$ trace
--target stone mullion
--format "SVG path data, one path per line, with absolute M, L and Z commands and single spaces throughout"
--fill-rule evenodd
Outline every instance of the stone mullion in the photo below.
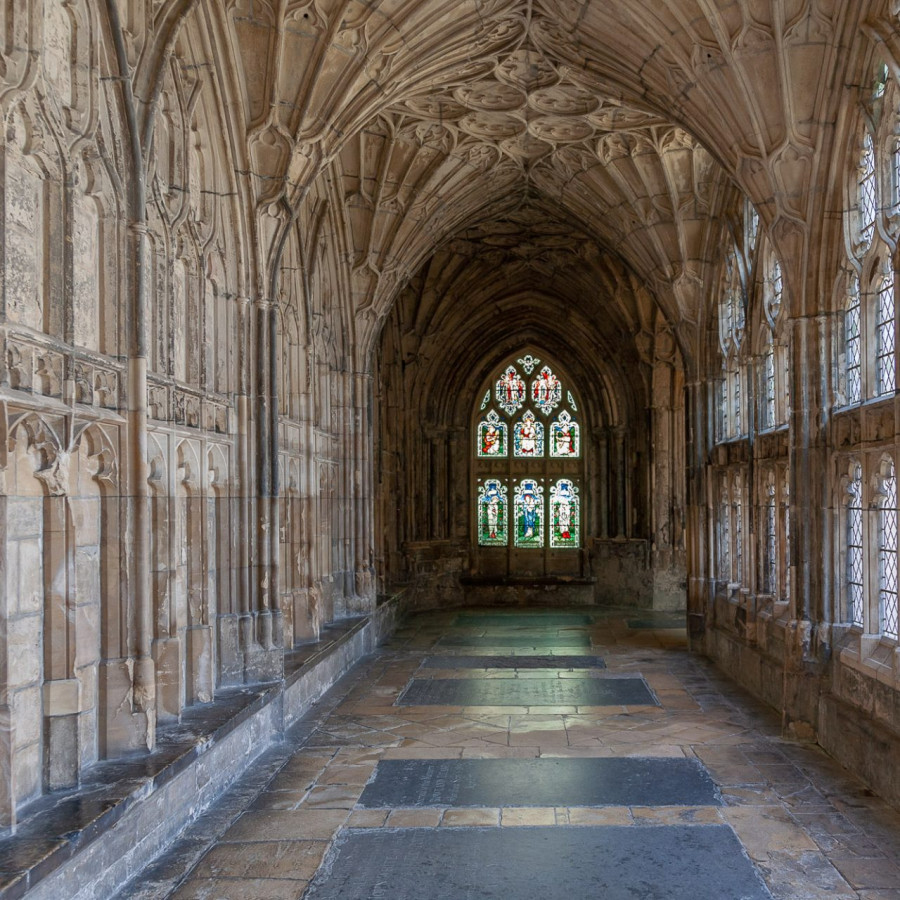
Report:
M 354 377 L 355 410 L 354 419 L 355 459 L 353 469 L 353 483 L 357 485 L 357 495 L 355 499 L 355 593 L 363 609 L 367 610 L 374 606 L 374 574 L 372 569 L 374 556 L 374 505 L 372 452 L 374 437 L 369 412 L 372 400 L 372 380 L 370 375 L 358 372 Z

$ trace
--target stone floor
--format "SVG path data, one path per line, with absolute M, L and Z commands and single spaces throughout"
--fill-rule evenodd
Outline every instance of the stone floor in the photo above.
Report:
M 841 898 L 900 900 L 900 816 L 815 747 L 782 741 L 778 719 L 686 649 L 685 632 L 670 615 L 581 610 L 569 612 L 451 612 L 413 617 L 377 654 L 356 668 L 216 806 L 197 821 L 163 859 L 137 876 L 120 896 L 129 900 L 272 900 L 276 898 L 430 900 L 503 896 L 507 900 L 596 897 L 734 900 Z

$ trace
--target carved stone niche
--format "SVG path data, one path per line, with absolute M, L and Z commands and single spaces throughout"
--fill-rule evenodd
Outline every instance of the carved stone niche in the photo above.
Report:
M 148 391 L 148 402 L 150 418 L 159 421 L 169 421 L 168 402 L 168 392 L 166 388 L 161 386 L 151 386 Z
M 94 397 L 96 404 L 105 409 L 117 409 L 119 405 L 118 388 L 119 382 L 118 373 L 111 371 L 97 369 L 94 373 Z
M 34 375 L 32 389 L 37 392 L 49 397 L 59 398 L 62 394 L 64 360 L 62 355 L 51 351 L 39 351 L 35 354 Z
M 863 409 L 862 439 L 867 442 L 879 442 L 893 439 L 895 430 L 895 422 L 894 405 L 892 401 L 885 401 L 874 406 Z
M 34 372 L 34 351 L 31 346 L 10 340 L 7 349 L 7 363 L 11 388 L 29 392 L 33 390 Z
M 189 427 L 196 428 L 200 428 L 201 424 L 201 402 L 198 397 L 190 396 L 184 396 L 184 423 Z
M 93 368 L 89 365 L 77 361 L 74 365 L 74 380 L 75 402 L 86 405 L 93 405 L 94 399 L 93 374 Z

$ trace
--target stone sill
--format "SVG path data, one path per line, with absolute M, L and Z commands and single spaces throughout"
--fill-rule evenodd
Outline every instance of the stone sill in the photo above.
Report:
M 378 636 L 371 617 L 341 621 L 324 629 L 320 640 L 285 653 L 285 680 L 268 684 L 220 689 L 213 703 L 186 709 L 180 723 L 159 727 L 155 751 L 134 757 L 100 762 L 91 768 L 79 788 L 47 794 L 22 809 L 16 827 L 0 831 L 0 900 L 16 900 L 37 887 L 50 889 L 49 897 L 62 897 L 60 880 L 66 877 L 65 864 L 78 865 L 82 856 L 93 856 L 103 838 L 126 840 L 122 848 L 110 846 L 108 869 L 121 864 L 125 876 L 149 863 L 167 844 L 148 840 L 143 855 L 137 845 L 154 829 L 164 829 L 172 839 L 218 797 L 286 727 L 290 726 L 354 663 L 373 648 Z M 190 777 L 190 770 L 211 754 L 209 765 L 217 768 L 216 752 L 230 737 L 249 747 L 230 771 L 218 771 L 204 797 L 196 789 L 183 810 L 174 810 L 164 799 L 164 792 L 179 776 Z M 243 726 L 259 728 L 266 739 L 247 742 Z M 375 617 L 389 618 L 393 604 L 388 604 Z M 126 863 L 122 859 L 131 851 L 138 851 Z
M 865 635 L 857 629 L 848 629 L 844 638 L 845 644 L 838 653 L 839 664 L 845 665 L 863 675 L 900 690 L 900 649 L 895 641 L 876 635 Z

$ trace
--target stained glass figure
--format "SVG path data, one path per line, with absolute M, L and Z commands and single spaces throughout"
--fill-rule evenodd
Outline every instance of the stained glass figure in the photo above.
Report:
M 530 376 L 536 365 L 540 363 L 540 359 L 536 358 L 529 354 L 517 360 L 522 367 L 526 374 Z
M 506 546 L 508 542 L 507 487 L 498 479 L 488 479 L 479 489 L 479 521 L 478 525 L 479 539 L 479 546 Z
M 477 453 L 480 458 L 502 458 L 507 456 L 507 424 L 503 422 L 495 411 L 491 410 L 487 417 L 480 422 L 478 428 L 478 440 Z
M 571 414 L 564 410 L 550 426 L 550 456 L 558 458 L 569 458 L 578 457 L 580 450 L 580 429 L 578 423 L 572 420 Z
M 515 546 L 521 548 L 538 548 L 544 545 L 543 523 L 543 487 L 534 479 L 523 479 L 515 488 L 514 502 L 515 506 Z
M 525 413 L 520 421 L 514 426 L 514 456 L 522 458 L 538 458 L 544 456 L 544 427 L 542 423 L 536 420 L 534 413 L 530 410 Z
M 526 389 L 525 384 L 515 367 L 509 366 L 497 381 L 495 392 L 497 402 L 503 411 L 508 415 L 515 413 L 524 404 Z
M 544 415 L 548 414 L 560 403 L 562 395 L 562 388 L 559 380 L 549 367 L 545 366 L 532 384 L 531 393 L 533 402 Z
M 579 547 L 579 505 L 578 490 L 570 479 L 561 479 L 550 489 L 551 544 L 552 548 L 566 548 Z

